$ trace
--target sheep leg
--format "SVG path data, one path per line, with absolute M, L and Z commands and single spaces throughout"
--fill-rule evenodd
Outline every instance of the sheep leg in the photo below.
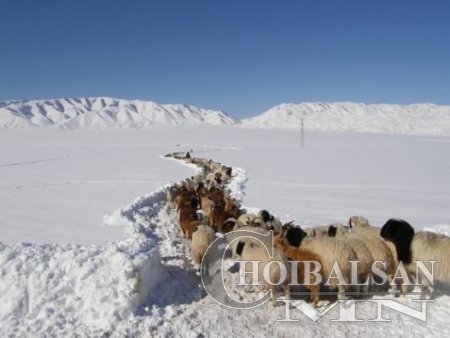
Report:
M 318 285 L 310 285 L 309 288 L 311 295 L 310 296 L 313 307 L 318 307 L 318 303 L 320 299 L 320 286 Z
M 276 290 L 277 288 L 278 287 L 274 286 L 270 289 L 272 290 L 272 294 L 271 303 L 273 307 L 275 307 L 277 303 L 277 294 Z
M 397 282 L 393 283 L 392 282 L 394 279 L 392 274 L 390 274 L 387 276 L 389 285 L 390 286 L 388 292 L 392 295 L 396 297 L 400 296 L 399 295 L 399 291 L 398 287 Z
M 362 286 L 361 287 L 361 291 L 364 296 L 368 296 L 368 294 L 370 286 L 370 282 L 371 278 L 370 274 L 368 275 L 367 275 L 364 281 Z
M 431 299 L 432 294 L 434 290 L 434 289 L 427 279 L 420 276 L 419 276 L 421 292 L 420 298 L 423 299 Z
M 338 285 L 338 293 L 337 298 L 340 300 L 345 300 L 349 298 L 345 295 L 346 291 L 346 288 L 342 285 Z

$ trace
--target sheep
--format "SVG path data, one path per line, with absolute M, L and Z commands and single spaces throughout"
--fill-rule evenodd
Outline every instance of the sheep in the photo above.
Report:
M 230 217 L 231 219 L 233 215 L 225 211 L 224 205 L 221 204 L 216 202 L 213 202 L 211 211 L 210 212 L 208 217 L 209 221 L 209 224 L 217 231 L 221 230 L 225 230 L 222 226 Z
M 237 218 L 237 221 L 240 226 L 249 226 L 254 219 L 258 217 L 257 216 L 256 214 L 249 213 L 245 213 L 243 214 Z
M 211 174 L 206 175 L 205 180 L 205 184 L 208 189 L 210 189 L 217 186 L 217 183 L 215 175 L 213 173 L 209 173 Z
M 219 189 L 214 187 L 208 190 L 210 191 L 207 192 L 207 196 L 211 199 L 218 203 L 225 205 L 225 195 L 222 189 Z
M 282 228 L 282 223 L 266 210 L 262 210 L 258 212 L 257 216 L 261 218 L 264 224 L 263 226 L 270 230 L 274 230 L 275 234 L 281 232 Z
M 219 230 L 220 232 L 227 233 L 238 229 L 239 227 L 239 225 L 237 221 L 234 217 L 230 217 L 222 224 Z
M 435 261 L 433 272 L 433 278 L 439 282 L 449 284 L 450 282 L 450 264 L 449 260 L 450 254 L 450 238 L 444 235 L 425 231 L 420 231 L 416 233 L 413 227 L 406 221 L 399 219 L 389 219 L 381 229 L 380 236 L 387 241 L 392 242 L 396 249 L 398 261 L 403 263 L 408 273 L 413 274 L 417 273 L 418 281 L 421 286 L 421 296 L 425 297 L 427 293 L 432 293 L 433 289 L 431 284 L 420 269 L 418 269 L 415 262 L 422 262 L 429 271 L 432 271 L 432 265 L 429 261 Z M 405 293 L 407 290 L 407 285 L 403 285 L 401 290 Z
M 231 214 L 233 218 L 238 219 L 244 212 L 244 211 L 240 209 L 237 203 L 230 197 L 226 195 L 225 195 L 224 199 L 225 207 L 225 211 L 230 214 Z
M 237 229 L 235 228 L 233 232 L 227 233 L 225 235 L 226 242 L 231 243 L 232 256 L 234 260 L 236 256 L 236 252 L 237 238 L 242 235 L 247 236 L 248 240 L 252 241 L 256 244 L 259 244 L 261 239 L 268 239 L 264 240 L 263 244 L 267 246 L 271 246 L 273 244 L 268 240 L 270 239 L 268 230 L 263 228 L 258 228 L 247 226 L 242 226 Z M 231 218 L 226 221 L 227 222 L 234 223 L 238 222 L 235 219 Z M 255 234 L 255 238 L 257 236 L 257 240 L 252 239 L 252 234 Z
M 217 169 L 214 173 L 214 178 L 217 184 L 221 185 L 223 181 L 222 176 L 222 171 L 217 171 Z
M 312 262 L 318 262 L 321 266 L 320 258 L 319 256 L 306 249 L 297 248 L 289 244 L 285 241 L 283 233 L 279 233 L 275 238 L 274 243 L 276 248 L 290 260 L 297 261 L 297 275 L 298 279 L 311 293 L 311 301 L 314 307 L 317 307 L 320 297 L 320 284 L 318 283 L 314 274 L 310 275 L 309 283 L 305 283 L 305 261 Z
M 214 240 L 215 236 L 214 230 L 209 226 L 203 225 L 199 225 L 196 231 L 192 233 L 191 250 L 191 254 L 193 261 L 200 269 L 203 258 L 208 248 Z
M 349 228 L 356 227 L 369 227 L 370 225 L 370 224 L 367 218 L 360 216 L 351 216 L 348 223 Z
M 276 290 L 279 283 L 284 289 L 286 297 L 290 299 L 290 290 L 288 285 L 290 278 L 289 271 L 287 267 L 288 263 L 286 257 L 277 250 L 273 249 L 273 257 L 270 257 L 266 246 L 261 243 L 257 243 L 247 238 L 239 240 L 236 246 L 236 254 L 238 258 L 237 261 L 258 261 L 258 281 L 250 281 L 249 275 L 252 275 L 252 266 L 250 262 L 240 268 L 245 271 L 246 281 L 253 284 L 257 282 L 261 283 L 263 291 L 272 290 L 272 305 L 275 306 L 277 301 Z M 269 280 L 266 279 L 263 273 L 264 267 L 268 264 L 270 264 L 269 271 Z M 285 275 L 282 274 L 284 270 Z
M 222 177 L 227 181 L 231 179 L 232 175 L 232 167 L 224 166 L 222 168 Z
M 207 196 L 205 196 L 201 198 L 201 206 L 203 213 L 206 218 L 209 218 L 213 209 L 215 202 Z
M 322 263 L 323 274 L 328 280 L 329 285 L 331 289 L 338 289 L 337 299 L 346 299 L 345 293 L 348 289 L 351 278 L 351 268 L 350 261 L 356 261 L 356 255 L 349 245 L 344 242 L 344 241 L 333 238 L 325 237 L 309 237 L 301 228 L 289 226 L 285 231 L 285 237 L 289 244 L 304 249 L 308 250 L 319 256 Z M 334 267 L 336 263 L 339 268 L 344 280 L 336 281 L 336 278 L 330 278 L 334 272 Z
M 178 187 L 175 185 L 171 185 L 173 186 L 167 187 L 165 189 L 166 193 L 166 197 L 168 204 L 171 209 L 175 209 L 176 207 L 175 200 L 178 195 L 180 191 Z
M 179 223 L 182 229 L 183 234 L 186 238 L 191 239 L 192 235 L 192 234 L 197 228 L 199 224 L 199 221 L 197 213 L 195 209 L 193 209 L 191 205 L 184 205 L 180 208 L 179 213 Z
M 313 237 L 321 237 L 326 236 L 328 235 L 329 225 L 325 225 L 327 226 L 315 226 L 317 227 L 308 228 L 304 230 L 308 236 Z
M 195 191 L 196 190 L 189 190 L 181 187 L 180 192 L 174 201 L 175 204 L 177 209 L 179 209 L 184 205 L 187 203 L 191 203 L 192 200 L 193 202 L 193 199 L 197 199 L 197 195 Z M 197 202 L 198 204 L 198 199 Z
M 192 176 L 191 177 L 186 179 L 186 183 L 185 185 L 188 190 L 194 190 L 198 188 L 198 186 L 203 179 L 203 175 L 199 174 L 198 175 Z
M 356 234 L 343 231 L 338 231 L 338 229 L 344 229 L 343 226 L 335 225 L 330 225 L 329 228 L 328 235 L 331 237 L 336 237 L 342 240 L 350 246 L 355 253 L 358 261 L 358 284 L 364 284 L 356 286 L 356 291 L 358 294 L 362 291 L 366 295 L 367 295 L 370 284 L 372 273 L 372 267 L 374 260 L 372 255 L 367 246 L 361 238 Z
M 392 280 L 396 272 L 398 265 L 397 255 L 395 247 L 392 242 L 383 241 L 380 236 L 380 232 L 381 228 L 371 225 L 367 218 L 360 216 L 353 216 L 349 218 L 348 227 L 351 232 L 369 238 L 365 243 L 369 248 L 374 258 L 374 261 L 386 261 L 386 269 L 382 269 L 387 275 L 389 283 L 391 286 L 391 292 L 397 295 L 398 293 L 397 286 Z M 380 244 L 381 241 L 384 244 Z M 384 254 L 381 252 L 384 251 Z
M 380 229 L 381 228 L 370 225 L 368 219 L 361 216 L 351 216 L 348 222 L 348 227 L 351 231 L 360 232 L 364 232 L 368 234 L 368 235 L 379 236 L 380 230 Z

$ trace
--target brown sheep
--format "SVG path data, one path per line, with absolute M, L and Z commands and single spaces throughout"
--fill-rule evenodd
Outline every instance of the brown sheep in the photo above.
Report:
M 298 248 L 290 245 L 284 238 L 283 233 L 281 233 L 274 237 L 274 245 L 276 249 L 286 256 L 289 260 L 298 262 L 297 267 L 298 280 L 311 292 L 311 301 L 313 306 L 317 307 L 320 297 L 320 285 L 318 282 L 316 285 L 316 276 L 313 274 L 310 275 L 309 284 L 305 284 L 305 261 L 321 263 L 319 256 L 306 249 Z

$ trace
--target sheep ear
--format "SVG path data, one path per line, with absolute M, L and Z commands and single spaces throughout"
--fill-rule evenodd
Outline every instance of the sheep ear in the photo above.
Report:
M 241 241 L 239 241 L 236 248 L 236 254 L 240 256 L 241 255 L 242 255 L 243 250 L 245 243 Z
M 300 228 L 297 229 L 299 229 L 300 237 L 300 244 L 301 242 L 307 235 L 307 233 Z M 314 232 L 315 234 L 315 229 Z
M 266 210 L 262 210 L 261 213 L 262 218 L 264 222 L 268 222 L 270 219 L 270 215 L 268 211 Z

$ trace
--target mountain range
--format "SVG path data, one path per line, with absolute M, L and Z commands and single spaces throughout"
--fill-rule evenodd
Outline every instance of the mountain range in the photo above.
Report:
M 136 129 L 149 127 L 153 125 L 196 125 L 200 124 L 221 125 L 231 125 L 239 123 L 237 119 L 222 111 L 210 110 L 188 105 L 176 104 L 159 104 L 151 101 L 127 100 L 104 97 L 96 98 L 63 99 L 47 100 L 10 101 L 0 102 L 0 128 L 52 127 L 67 129 L 92 128 L 99 129 L 115 128 Z
M 309 103 L 284 103 L 271 108 L 257 116 L 240 120 L 225 112 L 218 110 L 205 109 L 190 105 L 178 104 L 159 104 L 151 101 L 127 100 L 105 97 L 90 98 L 42 100 L 8 101 L 0 102 L 0 129 L 17 129 L 39 127 L 46 127 L 68 129 L 107 129 L 111 128 L 128 129 L 137 129 L 146 128 L 156 125 L 201 125 L 234 126 L 245 128 L 280 129 L 299 129 L 303 120 L 305 130 L 312 131 L 363 132 L 406 134 L 450 135 L 450 106 L 426 103 L 405 105 L 383 104 L 369 104 L 348 102 L 326 103 L 319 102 Z
M 450 135 L 450 106 L 430 104 L 395 105 L 391 104 L 370 104 L 346 102 L 332 103 L 319 103 L 280 104 L 255 117 L 244 119 L 241 124 L 246 127 L 275 129 L 300 129 L 302 119 L 306 130 L 321 131 L 369 132 L 378 133 L 413 134 Z

